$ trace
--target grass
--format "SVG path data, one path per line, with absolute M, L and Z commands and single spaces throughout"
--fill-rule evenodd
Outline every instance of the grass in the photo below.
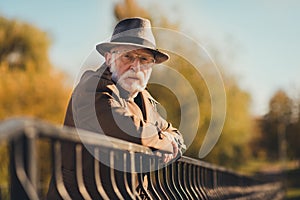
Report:
M 298 169 L 292 169 L 288 171 L 287 171 L 286 175 L 287 174 L 288 183 L 287 194 L 286 199 L 289 200 L 300 200 L 300 181 L 299 183 L 300 177 L 300 168 L 296 168 Z
M 287 192 L 286 197 L 287 200 L 299 200 L 300 198 L 300 188 L 288 188 Z
M 285 171 L 284 176 L 286 179 L 285 185 L 287 190 L 286 197 L 287 200 L 300 200 L 300 169 L 299 165 L 299 161 L 297 162 L 286 162 L 284 167 Z M 259 177 L 263 175 L 264 174 L 270 174 L 274 173 L 276 179 L 276 173 L 280 173 L 281 170 L 283 166 L 282 163 L 278 162 L 269 162 L 265 160 L 261 160 L 257 159 L 259 160 L 253 160 L 248 162 L 243 166 L 238 169 L 242 174 L 253 175 L 254 175 L 258 172 L 260 172 Z M 280 178 L 280 176 L 278 176 L 278 181 Z
M 267 171 L 265 172 L 276 171 L 280 171 L 281 165 L 281 163 L 277 161 L 271 162 L 265 160 L 259 159 L 255 160 L 253 160 L 249 161 L 242 166 L 237 169 L 240 173 L 248 175 L 253 175 L 258 172 L 262 172 Z

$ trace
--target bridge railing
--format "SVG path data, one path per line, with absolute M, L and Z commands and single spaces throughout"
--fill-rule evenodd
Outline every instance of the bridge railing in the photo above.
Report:
M 7 187 L 0 187 L 0 200 L 9 199 L 45 199 L 49 183 L 50 174 L 52 174 L 52 181 L 55 191 L 63 199 L 73 199 L 75 195 L 81 199 L 273 199 L 284 199 L 284 193 L 281 182 L 266 183 L 202 161 L 183 156 L 172 164 L 164 165 L 159 154 L 154 154 L 152 150 L 146 147 L 106 136 L 85 131 L 80 131 L 80 135 L 75 129 L 57 127 L 39 120 L 18 118 L 5 121 L 0 124 L 0 144 L 8 148 L 9 161 L 6 166 L 9 170 L 9 178 Z M 62 154 L 62 149 L 66 144 L 71 145 L 72 149 L 69 156 L 74 158 L 75 167 L 73 176 L 67 176 L 62 164 L 65 158 Z M 92 166 L 88 172 L 84 170 L 86 165 Z M 87 154 L 93 155 L 86 159 Z M 108 184 L 104 179 L 110 180 Z M 46 164 L 51 162 L 51 166 Z

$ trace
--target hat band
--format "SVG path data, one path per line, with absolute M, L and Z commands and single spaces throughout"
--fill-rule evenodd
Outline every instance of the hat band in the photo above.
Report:
M 121 37 L 113 39 L 112 38 L 111 42 L 115 42 L 128 43 L 132 43 L 134 46 L 134 44 L 146 46 L 149 48 L 151 48 L 155 49 L 156 46 L 151 42 L 142 38 L 132 37 Z

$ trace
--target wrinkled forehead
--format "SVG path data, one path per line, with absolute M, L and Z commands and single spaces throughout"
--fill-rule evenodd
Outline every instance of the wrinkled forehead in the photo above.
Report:
M 132 52 L 140 54 L 148 54 L 152 56 L 153 56 L 153 55 L 152 51 L 148 50 L 149 49 L 134 46 L 126 45 L 119 45 L 121 46 L 117 46 L 111 49 L 111 51 L 117 51 L 128 52 Z

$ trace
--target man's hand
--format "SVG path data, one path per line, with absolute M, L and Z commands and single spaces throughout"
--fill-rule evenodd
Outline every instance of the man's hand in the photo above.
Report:
M 178 153 L 178 144 L 175 139 L 175 137 L 171 134 L 167 132 L 162 132 L 163 135 L 166 136 L 173 148 L 173 154 L 163 154 L 163 162 L 166 163 L 170 162 L 172 159 L 176 158 L 176 157 Z

